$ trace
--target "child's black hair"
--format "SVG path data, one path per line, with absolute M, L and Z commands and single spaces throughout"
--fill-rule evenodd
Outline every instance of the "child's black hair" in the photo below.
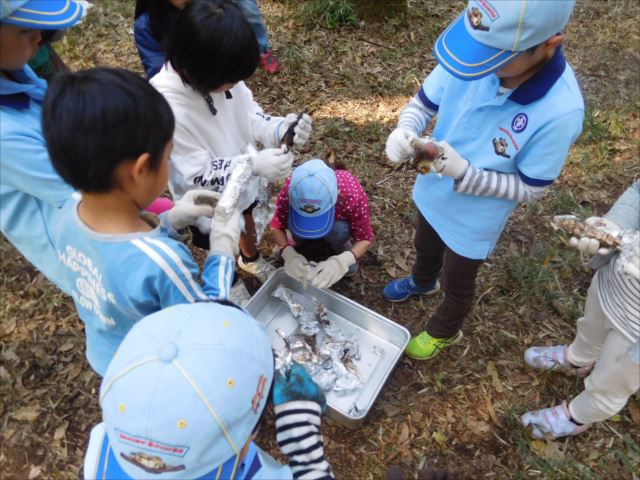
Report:
M 180 10 L 172 5 L 168 0 L 136 0 L 134 19 L 136 19 L 146 12 L 148 14 L 151 31 L 156 40 L 162 45 L 164 45 L 166 36 L 176 16 L 179 14 Z
M 166 58 L 178 73 L 183 81 L 201 94 L 206 95 L 227 83 L 233 83 L 250 78 L 257 68 L 259 57 L 258 42 L 251 26 L 239 8 L 225 0 L 191 0 L 177 17 L 166 39 Z
M 140 76 L 122 69 L 98 68 L 74 73 L 60 74 L 50 84 L 43 103 L 42 120 L 42 129 L 53 166 L 65 181 L 78 190 L 95 193 L 107 192 L 113 189 L 113 173 L 122 162 L 136 158 L 145 153 L 151 154 L 150 167 L 155 170 L 160 166 L 164 150 L 172 138 L 174 129 L 174 117 L 170 107 L 162 95 Z

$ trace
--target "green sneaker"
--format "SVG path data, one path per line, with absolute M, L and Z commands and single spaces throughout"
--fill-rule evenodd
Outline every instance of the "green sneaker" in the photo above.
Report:
M 460 341 L 464 337 L 461 329 L 457 334 L 449 338 L 440 339 L 438 338 L 434 338 L 425 331 L 412 338 L 405 349 L 405 353 L 408 357 L 419 360 L 427 360 L 433 358 L 442 350 Z

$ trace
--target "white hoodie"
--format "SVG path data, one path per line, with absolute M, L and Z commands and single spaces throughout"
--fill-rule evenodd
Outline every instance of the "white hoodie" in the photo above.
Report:
M 214 116 L 204 97 L 194 89 L 184 83 L 168 62 L 164 67 L 149 81 L 169 102 L 176 120 L 173 149 L 170 159 L 169 188 L 175 200 L 180 199 L 188 190 L 204 188 L 222 192 L 233 168 L 237 157 L 248 153 L 248 149 L 260 143 L 267 148 L 278 147 L 284 131 L 284 118 L 265 115 L 260 107 L 253 99 L 252 93 L 242 80 L 227 92 L 210 94 L 217 112 Z M 237 206 L 243 211 L 255 201 L 258 191 L 259 177 L 252 177 L 243 197 Z

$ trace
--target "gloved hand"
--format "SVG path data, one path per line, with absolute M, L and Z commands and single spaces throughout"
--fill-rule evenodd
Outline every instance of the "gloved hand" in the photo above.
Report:
M 347 272 L 350 266 L 356 263 L 355 255 L 350 251 L 346 251 L 338 255 L 331 256 L 326 260 L 318 263 L 318 264 L 312 272 L 311 284 L 318 288 L 328 288 L 341 279 Z
M 625 265 L 623 269 L 624 273 L 635 279 L 640 281 L 640 244 L 635 244 L 633 251 L 633 256 L 630 262 Z
M 394 163 L 401 163 L 410 159 L 414 152 L 414 148 L 411 144 L 412 140 L 417 139 L 418 135 L 413 131 L 403 128 L 396 128 L 389 136 L 386 142 L 385 152 L 389 160 Z
M 167 212 L 167 218 L 170 224 L 177 230 L 181 230 L 189 225 L 193 225 L 197 222 L 198 218 L 203 216 L 211 218 L 213 216 L 215 207 L 220 197 L 220 193 L 207 190 L 189 190 L 181 199 L 177 201 L 172 209 Z
M 442 155 L 435 159 L 431 167 L 433 171 L 442 175 L 451 177 L 457 180 L 463 177 L 469 165 L 469 161 L 465 159 L 452 147 L 445 141 L 440 142 L 434 142 L 441 147 L 443 152 Z
M 600 243 L 597 239 L 587 236 L 582 236 L 578 239 L 577 237 L 571 237 L 569 243 L 573 247 L 583 253 L 593 255 L 597 254 L 604 255 L 608 255 L 611 251 L 610 249 L 605 247 L 601 248 Z M 585 224 L 599 228 L 609 232 L 618 231 L 618 233 L 621 229 L 617 224 L 604 218 L 594 216 L 586 219 Z
M 323 413 L 326 409 L 326 398 L 320 387 L 316 384 L 303 366 L 297 362 L 293 362 L 289 372 L 285 375 L 278 371 L 275 376 L 273 390 L 273 401 L 276 406 L 293 401 L 312 401 L 318 403 L 321 407 Z
M 294 122 L 298 122 L 297 124 L 294 129 L 294 133 L 293 142 L 295 146 L 302 147 L 308 140 L 312 132 L 312 119 L 307 113 L 303 113 L 299 121 L 298 119 L 298 115 L 294 113 L 289 113 L 284 119 L 282 127 L 278 129 L 282 136 Z
M 284 179 L 288 176 L 291 170 L 294 158 L 292 153 L 287 151 L 283 148 L 266 148 L 252 155 L 253 167 L 253 175 L 265 177 L 271 182 Z
M 210 243 L 210 254 L 218 254 L 227 255 L 233 257 L 237 256 L 239 252 L 239 242 L 243 219 L 241 212 L 237 208 L 228 216 L 223 213 L 221 208 L 216 208 L 214 216 L 215 223 L 209 237 Z
M 284 268 L 286 273 L 293 278 L 300 281 L 305 282 L 310 272 L 309 262 L 305 257 L 297 252 L 294 247 L 288 246 L 280 253 L 284 261 Z

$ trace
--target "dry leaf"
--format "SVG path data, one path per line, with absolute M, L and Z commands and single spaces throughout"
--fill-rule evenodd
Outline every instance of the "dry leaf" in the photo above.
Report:
M 485 405 L 488 413 L 491 418 L 496 425 L 500 427 L 502 426 L 496 414 L 491 397 L 489 395 L 485 395 L 484 400 L 485 398 Z
M 470 420 L 466 420 L 465 423 L 468 428 L 472 432 L 476 435 L 481 435 L 487 433 L 491 431 L 491 426 L 487 422 L 481 421 Z
M 26 406 L 28 407 L 23 407 L 14 412 L 10 413 L 10 417 L 18 421 L 25 421 L 30 422 L 34 421 L 38 418 L 39 414 L 37 406 Z
M 407 424 L 408 423 L 403 423 L 401 427 L 400 435 L 398 437 L 398 442 L 401 443 L 407 443 L 409 439 L 409 428 Z
M 504 391 L 498 373 L 495 362 L 491 361 L 487 361 L 487 370 L 488 374 L 492 377 L 492 383 L 495 389 L 498 393 L 502 393 Z
M 29 472 L 28 476 L 28 480 L 32 480 L 40 476 L 41 472 L 41 467 L 37 466 L 32 466 Z
M 409 271 L 409 268 L 406 263 L 406 259 L 402 257 L 398 252 L 394 256 L 394 262 L 401 270 L 405 271 Z
M 438 431 L 437 431 L 432 434 L 432 437 L 441 448 L 444 448 L 446 445 L 446 441 L 447 441 L 446 437 L 442 432 Z
M 640 408 L 638 405 L 637 401 L 633 398 L 631 398 L 628 404 L 629 412 L 633 421 L 636 425 L 640 425 Z
M 385 270 L 388 275 L 395 279 L 396 277 L 396 269 L 394 265 L 389 265 L 385 267 Z
M 66 342 L 58 348 L 58 351 L 61 352 L 66 352 L 74 348 L 75 344 L 72 342 Z
M 63 424 L 57 428 L 56 429 L 54 433 L 54 441 L 58 441 L 64 438 L 66 432 L 67 424 Z

